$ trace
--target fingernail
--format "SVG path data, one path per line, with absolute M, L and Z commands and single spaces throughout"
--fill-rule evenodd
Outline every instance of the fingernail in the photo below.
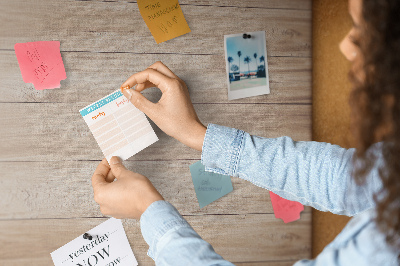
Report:
M 130 89 L 129 85 L 125 85 L 127 86 L 121 86 L 121 92 L 122 92 L 127 89 Z
M 116 156 L 114 156 L 110 159 L 110 163 L 113 164 L 118 164 L 122 162 L 120 158 Z
M 132 96 L 132 91 L 130 89 L 126 89 L 128 90 L 125 90 L 128 95 L 128 99 L 131 100 Z

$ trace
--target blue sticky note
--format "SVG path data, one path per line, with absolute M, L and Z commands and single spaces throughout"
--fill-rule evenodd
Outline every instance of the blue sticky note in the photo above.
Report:
M 219 174 L 208 172 L 205 171 L 205 167 L 201 164 L 201 160 L 189 166 L 196 194 L 200 207 L 202 208 L 225 195 L 232 191 L 233 189 L 231 181 L 230 176 L 227 176 Z

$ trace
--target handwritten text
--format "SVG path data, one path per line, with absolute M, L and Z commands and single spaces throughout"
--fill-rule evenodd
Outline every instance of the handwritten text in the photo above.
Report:
M 92 117 L 93 120 L 97 119 L 99 116 L 105 116 L 105 113 L 103 112 L 101 112 L 97 115 Z

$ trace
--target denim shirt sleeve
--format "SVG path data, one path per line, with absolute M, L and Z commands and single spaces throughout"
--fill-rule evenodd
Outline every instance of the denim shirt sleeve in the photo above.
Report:
M 225 260 L 215 252 L 211 245 L 202 239 L 172 205 L 165 201 L 156 201 L 150 205 L 142 215 L 140 219 L 140 223 L 142 234 L 149 247 L 148 254 L 156 263 L 156 265 L 234 265 Z
M 258 186 L 269 190 L 288 200 L 296 201 L 323 211 L 329 211 L 333 213 L 351 216 L 376 206 L 373 199 L 374 193 L 378 191 L 381 185 L 377 169 L 374 169 L 363 186 L 358 186 L 351 176 L 352 170 L 352 158 L 356 149 L 345 149 L 332 144 L 307 141 L 293 141 L 290 137 L 270 138 L 264 138 L 253 136 L 240 130 L 209 124 L 207 130 L 203 144 L 202 155 L 202 164 L 206 166 L 206 171 L 209 171 L 241 178 L 249 181 Z

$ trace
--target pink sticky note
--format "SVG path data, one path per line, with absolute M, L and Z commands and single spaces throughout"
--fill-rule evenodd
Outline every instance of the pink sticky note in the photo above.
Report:
M 66 79 L 66 74 L 60 51 L 60 41 L 40 41 L 38 42 L 16 43 L 14 47 L 17 58 L 23 79 L 25 83 L 33 83 L 36 90 L 51 89 L 60 87 L 60 81 Z
M 301 203 L 287 200 L 277 195 L 270 191 L 270 195 L 275 217 L 278 218 L 282 219 L 285 223 L 287 223 L 300 219 L 300 213 L 304 210 L 304 206 Z

